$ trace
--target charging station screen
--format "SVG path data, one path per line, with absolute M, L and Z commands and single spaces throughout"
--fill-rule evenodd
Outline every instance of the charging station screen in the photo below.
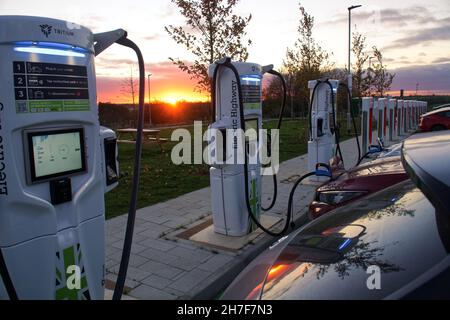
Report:
M 33 182 L 55 178 L 86 171 L 85 159 L 84 140 L 83 128 L 42 132 L 32 132 L 28 133 L 28 143 L 29 145 L 31 181 Z

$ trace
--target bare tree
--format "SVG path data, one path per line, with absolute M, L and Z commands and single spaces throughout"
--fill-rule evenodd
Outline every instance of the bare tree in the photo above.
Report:
M 395 74 L 390 73 L 387 71 L 387 67 L 383 62 L 383 57 L 381 53 L 375 45 L 373 48 L 373 54 L 376 60 L 376 61 L 373 65 L 373 74 L 374 72 L 373 80 L 373 84 L 375 91 L 378 95 L 382 97 L 385 95 L 386 91 L 390 90 L 394 77 L 395 79 Z
M 355 57 L 355 62 L 353 66 L 353 97 L 359 97 L 364 96 L 368 94 L 371 83 L 371 77 L 366 75 L 370 75 L 371 70 L 365 69 L 365 65 L 369 59 L 369 54 L 366 50 L 366 37 L 356 31 L 353 35 L 353 45 L 352 50 Z
M 138 83 L 133 74 L 133 69 L 134 68 L 130 67 L 130 76 L 123 80 L 122 81 L 121 86 L 121 90 L 122 94 L 126 99 L 130 99 L 130 97 L 133 104 L 134 111 L 135 109 L 136 111 L 136 106 L 135 102 L 136 98 L 136 94 L 138 91 Z
M 303 105 L 308 105 L 309 97 L 308 87 L 307 85 L 308 81 L 320 78 L 323 74 L 329 71 L 333 68 L 333 64 L 329 60 L 330 56 L 316 41 L 313 36 L 314 17 L 307 13 L 304 7 L 299 3 L 300 18 L 298 30 L 299 36 L 292 49 L 287 49 L 285 60 L 283 62 L 284 69 L 288 75 L 291 75 L 292 88 L 296 88 L 296 92 L 290 94 L 292 98 L 298 101 Z
M 200 92 L 210 92 L 210 80 L 207 73 L 208 65 L 225 56 L 229 56 L 236 60 L 246 61 L 248 56 L 247 46 L 251 45 L 251 40 L 244 40 L 246 34 L 245 29 L 252 18 L 250 14 L 248 17 L 241 17 L 232 13 L 239 0 L 172 0 L 179 8 L 181 13 L 186 19 L 186 26 L 176 26 L 170 25 L 165 28 L 166 32 L 179 44 L 184 45 L 186 49 L 196 56 L 196 60 L 191 65 L 177 58 L 168 58 L 182 70 L 190 75 L 191 79 L 196 79 L 197 83 L 196 90 Z

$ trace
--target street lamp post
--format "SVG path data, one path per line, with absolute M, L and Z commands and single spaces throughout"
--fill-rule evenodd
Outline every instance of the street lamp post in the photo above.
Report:
M 363 5 L 353 5 L 355 6 L 348 7 L 349 17 L 349 33 L 348 54 L 348 77 L 347 84 L 350 91 L 352 94 L 352 82 L 351 61 L 351 43 L 352 45 L 351 36 L 351 11 L 354 9 L 361 7 Z M 351 131 L 351 123 L 350 110 L 351 106 L 349 104 L 348 108 L 347 117 L 347 131 L 349 135 Z
M 148 108 L 148 117 L 149 125 L 151 128 L 152 124 L 151 109 L 151 94 L 150 79 L 152 75 L 150 72 L 148 75 Z

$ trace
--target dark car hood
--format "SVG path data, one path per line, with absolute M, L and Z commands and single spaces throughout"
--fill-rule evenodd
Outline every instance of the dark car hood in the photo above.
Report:
M 257 259 L 246 268 L 242 274 L 230 287 L 224 295 L 224 299 L 255 299 L 259 298 L 266 299 L 381 299 L 393 294 L 441 261 L 449 254 L 450 248 L 449 218 L 447 214 L 438 213 L 418 188 L 410 181 L 406 181 L 336 210 L 314 221 L 288 238 L 273 253 Z M 369 290 L 367 286 L 369 275 L 367 271 L 372 265 L 381 270 L 381 290 Z M 252 272 L 258 266 L 266 271 Z
M 404 169 L 401 163 L 401 156 L 396 156 L 394 157 L 383 158 L 377 159 L 359 166 L 353 169 L 348 171 L 347 176 L 348 178 L 369 175 L 373 175 L 391 173 L 404 172 Z
M 316 190 L 318 191 L 339 190 L 346 190 L 347 188 L 354 190 L 361 184 L 361 190 L 365 190 L 372 187 L 377 187 L 377 185 L 373 186 L 365 181 L 368 179 L 377 179 L 379 175 L 386 176 L 393 175 L 404 176 L 404 179 L 407 179 L 407 175 L 402 164 L 400 155 L 395 157 L 381 158 L 362 165 L 347 172 L 338 177 L 337 179 L 326 183 Z M 356 183 L 358 179 L 366 179 L 361 181 L 361 183 Z M 396 182 L 402 181 L 402 179 L 395 179 Z M 382 187 L 383 186 L 382 181 L 378 180 Z
M 267 281 L 264 285 L 262 299 L 380 299 L 388 296 L 403 287 L 441 261 L 448 255 L 450 248 L 448 241 L 450 237 L 449 228 L 449 217 L 445 214 L 438 215 L 431 204 L 413 183 L 408 181 L 335 211 L 331 214 L 315 221 L 296 236 L 286 247 L 272 267 L 283 265 L 287 268 L 282 274 Z M 371 265 L 381 270 L 381 290 L 369 290 L 367 286 L 368 275 L 367 270 Z M 365 229 L 359 233 L 358 228 Z

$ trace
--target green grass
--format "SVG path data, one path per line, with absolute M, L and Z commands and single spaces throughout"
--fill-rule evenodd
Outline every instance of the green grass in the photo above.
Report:
M 190 192 L 209 186 L 209 165 L 183 165 L 177 166 L 171 162 L 171 149 L 178 143 L 169 141 L 163 145 L 163 153 L 157 144 L 143 145 L 141 176 L 138 199 L 138 208 L 144 207 L 171 199 Z M 134 159 L 134 145 L 128 144 L 119 144 L 119 157 L 121 176 L 118 187 L 106 195 L 106 213 L 107 219 L 126 213 L 128 210 Z M 280 162 L 294 158 L 307 152 L 307 120 L 286 120 L 283 124 L 280 136 Z M 161 137 L 170 139 L 173 129 L 164 129 L 161 133 Z M 263 127 L 270 129 L 276 127 L 276 121 L 267 121 Z M 186 128 L 192 132 L 193 128 Z

